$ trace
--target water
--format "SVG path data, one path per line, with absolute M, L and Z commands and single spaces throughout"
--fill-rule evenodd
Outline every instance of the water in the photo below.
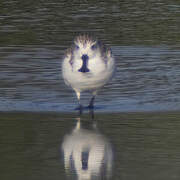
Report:
M 113 46 L 112 48 L 117 61 L 117 72 L 114 80 L 107 85 L 102 90 L 97 98 L 96 103 L 98 111 L 120 112 L 129 111 L 144 111 L 180 110 L 179 100 L 180 94 L 179 88 L 180 66 L 179 61 L 180 53 L 178 49 L 174 48 L 158 46 L 154 47 L 128 46 Z M 0 62 L 0 79 L 1 83 L 0 96 L 1 103 L 0 108 L 1 111 L 57 111 L 55 112 L 73 111 L 77 104 L 77 100 L 74 92 L 69 88 L 65 86 L 61 74 L 61 64 L 63 52 L 59 47 L 47 46 L 49 47 L 17 46 L 15 47 L 5 47 L 1 49 L 3 55 Z M 87 104 L 90 98 L 89 96 L 84 96 L 84 104 Z
M 141 0 L 125 1 L 118 1 L 114 0 L 110 2 L 96 1 L 34 1 L 22 2 L 14 0 L 0 2 L 0 113 L 0 141 L 1 171 L 0 179 L 76 179 L 87 179 L 91 178 L 98 179 L 176 179 L 180 178 L 179 169 L 180 165 L 179 154 L 180 149 L 178 139 L 180 100 L 179 82 L 180 72 L 180 53 L 179 49 L 180 41 L 179 20 L 180 2 L 173 0 L 151 0 L 147 2 Z M 77 113 L 74 109 L 77 105 L 77 100 L 73 91 L 65 86 L 61 74 L 61 64 L 65 50 L 69 47 L 75 35 L 85 32 L 92 32 L 103 41 L 111 47 L 117 63 L 117 72 L 115 78 L 102 89 L 95 102 L 95 118 L 93 122 L 86 111 L 80 121 L 77 120 Z M 76 148 L 81 154 L 75 156 L 66 156 L 68 161 L 64 161 L 64 153 L 73 152 L 77 154 Z M 82 103 L 87 104 L 90 97 L 84 94 Z M 63 144 L 70 144 L 62 153 Z M 78 144 L 79 150 L 70 142 L 72 141 Z M 82 168 L 77 162 L 79 157 L 82 161 Z M 82 178 L 83 170 L 87 171 Z M 90 140 L 85 142 L 82 137 Z M 92 139 L 97 140 L 92 143 Z M 92 162 L 91 166 L 87 162 Z
M 1 84 L 0 89 L 1 111 L 44 111 L 67 112 L 72 111 L 77 104 L 76 98 L 72 91 L 65 86 L 61 74 L 61 64 L 65 49 L 69 47 L 73 39 L 76 34 L 89 31 L 93 32 L 103 41 L 111 46 L 117 62 L 117 72 L 113 82 L 109 83 L 101 92 L 97 99 L 96 103 L 98 111 L 112 112 L 139 111 L 180 110 L 179 101 L 179 59 L 180 55 L 179 48 L 179 22 L 178 13 L 180 10 L 180 3 L 171 1 L 151 1 L 147 3 L 140 1 L 113 2 L 115 3 L 95 2 L 91 3 L 86 1 L 82 3 L 59 1 L 48 2 L 50 1 L 28 3 L 15 1 L 10 1 L 2 3 L 2 10 L 0 16 L 0 46 L 0 80 Z M 85 97 L 85 105 L 89 99 Z
M 122 113 L 120 114 L 108 113 L 95 114 L 94 122 L 88 114 L 82 116 L 80 120 L 76 114 L 61 114 L 19 113 L 2 113 L 0 119 L 0 137 L 1 173 L 0 177 L 5 180 L 8 179 L 73 179 L 92 179 L 109 179 L 138 179 L 161 179 L 165 180 L 174 179 L 179 179 L 180 175 L 179 166 L 180 168 L 180 152 L 179 134 L 180 122 L 179 123 L 180 113 Z M 83 166 L 81 160 L 85 160 Z

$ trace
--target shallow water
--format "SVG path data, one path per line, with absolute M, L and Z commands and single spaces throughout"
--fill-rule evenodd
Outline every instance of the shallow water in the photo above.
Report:
M 180 53 L 178 49 L 158 46 L 159 47 L 123 46 L 112 47 L 112 48 L 117 60 L 117 72 L 114 80 L 104 87 L 99 94 L 96 100 L 97 110 L 100 111 L 120 112 L 125 111 L 141 111 L 178 110 L 180 109 L 179 100 L 180 95 L 179 86 L 180 66 L 179 61 Z M 64 82 L 61 75 L 61 62 L 62 50 L 57 47 L 45 47 L 18 46 L 14 47 L 0 48 L 4 55 L 0 63 L 0 79 L 1 83 L 0 96 L 1 103 L 0 108 L 1 111 L 55 111 L 60 112 L 69 111 L 73 111 L 77 104 L 76 96 L 72 90 L 64 85 Z M 90 97 L 83 95 L 84 104 L 88 103 Z
M 179 89 L 180 65 L 179 61 L 180 57 L 180 23 L 179 18 L 180 2 L 176 0 L 151 0 L 147 2 L 140 0 L 113 1 L 109 2 L 99 1 L 61 1 L 57 0 L 49 1 L 25 1 L 9 0 L 0 3 L 0 113 L 0 171 L 0 179 L 4 180 L 15 179 L 39 180 L 58 179 L 126 179 L 179 180 L 180 176 L 180 158 L 179 127 L 180 93 Z M 86 110 L 80 118 L 74 110 L 77 105 L 77 100 L 73 91 L 65 86 L 61 74 L 61 64 L 65 50 L 69 47 L 75 35 L 85 32 L 92 32 L 100 39 L 111 47 L 116 60 L 117 68 L 116 75 L 112 81 L 104 87 L 97 97 L 95 104 L 94 121 Z M 83 102 L 86 106 L 90 98 L 88 94 L 83 94 Z
M 46 180 L 51 179 L 84 179 L 107 179 L 136 179 L 167 180 L 171 179 L 178 180 L 180 176 L 180 145 L 179 141 L 180 113 L 134 113 L 130 114 L 126 113 L 116 114 L 112 113 L 104 114 L 95 114 L 94 120 L 87 114 L 82 116 L 79 121 L 77 114 L 53 114 L 11 113 L 2 113 L 0 119 L 0 151 L 1 161 L 0 165 L 1 173 L 1 179 L 5 180 L 14 179 L 42 179 Z
M 180 56 L 179 47 L 179 21 L 178 14 L 180 10 L 180 3 L 177 1 L 153 1 L 145 2 L 140 0 L 136 1 L 109 2 L 94 1 L 92 2 L 84 1 L 80 3 L 67 1 L 39 2 L 21 2 L 13 1 L 4 2 L 0 17 L 0 100 L 0 111 L 41 111 L 72 112 L 77 105 L 77 101 L 74 92 L 64 85 L 61 74 L 61 64 L 65 49 L 69 47 L 74 36 L 79 33 L 90 31 L 95 33 L 99 38 L 112 47 L 113 53 L 117 62 L 117 72 L 114 80 L 107 85 L 100 93 L 96 101 L 96 111 L 106 112 L 153 111 L 180 110 L 179 99 L 180 95 L 179 87 L 180 65 L 179 60 Z M 87 104 L 90 97 L 84 95 L 84 103 Z

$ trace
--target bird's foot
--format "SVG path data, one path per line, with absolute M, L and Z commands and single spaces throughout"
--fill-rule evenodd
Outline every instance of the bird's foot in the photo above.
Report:
M 78 110 L 80 115 L 82 114 L 83 110 L 83 106 L 80 104 L 79 106 L 74 109 L 77 110 Z
M 75 110 L 79 110 L 84 108 L 82 107 L 84 106 L 80 105 L 76 107 Z
M 94 105 L 90 104 L 86 107 L 89 109 L 94 109 Z

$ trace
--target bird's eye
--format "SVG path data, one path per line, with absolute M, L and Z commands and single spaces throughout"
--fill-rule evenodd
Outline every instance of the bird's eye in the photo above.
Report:
M 79 48 L 79 46 L 77 45 L 75 45 L 75 49 L 78 50 Z
M 91 46 L 91 49 L 94 50 L 97 48 L 97 45 L 95 44 Z

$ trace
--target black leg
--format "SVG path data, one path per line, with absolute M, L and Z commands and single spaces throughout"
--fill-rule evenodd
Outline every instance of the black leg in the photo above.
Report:
M 82 115 L 83 111 L 83 107 L 80 103 L 79 108 L 79 115 Z
M 94 104 L 95 96 L 93 96 L 90 101 L 88 108 L 90 109 L 94 109 Z

